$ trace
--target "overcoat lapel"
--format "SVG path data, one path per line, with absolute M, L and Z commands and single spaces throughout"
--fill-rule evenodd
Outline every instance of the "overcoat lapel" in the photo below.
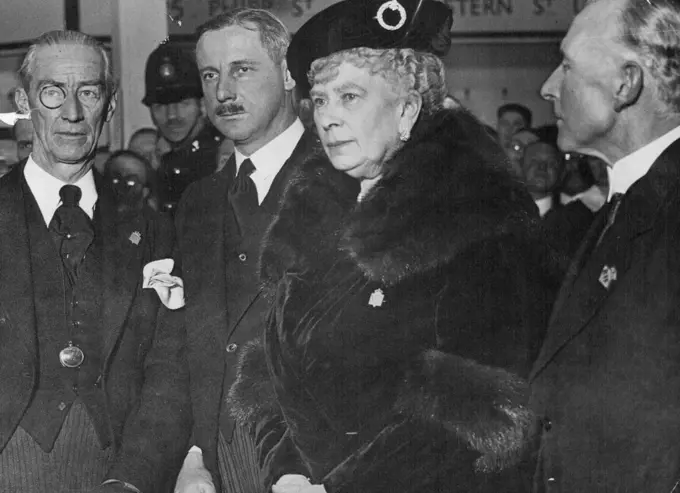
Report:
M 296 167 L 301 164 L 314 146 L 316 142 L 315 136 L 310 131 L 305 131 L 295 148 L 293 152 L 276 176 L 271 186 L 270 191 L 263 202 L 260 207 L 272 212 L 272 221 L 278 209 L 279 202 L 285 190 L 287 183 Z M 250 307 L 254 305 L 263 293 L 262 287 L 250 297 L 243 299 L 242 303 L 236 311 L 236 313 L 230 314 L 230 326 L 227 335 L 227 340 L 233 332 L 237 329 L 239 322 L 244 316 Z M 232 177 L 235 175 L 236 167 L 234 155 L 225 167 L 229 172 Z M 225 235 L 232 234 L 237 234 L 238 228 L 225 226 Z M 230 206 L 228 200 L 225 200 L 226 206 L 229 210 L 229 214 L 233 214 Z M 225 225 L 230 224 L 229 221 L 225 221 Z M 260 232 L 264 235 L 264 230 Z M 222 272 L 226 272 L 226 267 Z
M 2 331 L 11 330 L 11 334 L 3 333 L 3 344 L 11 345 L 13 351 L 27 352 L 31 361 L 37 362 L 37 338 L 33 288 L 31 274 L 31 265 L 29 239 L 25 216 L 24 197 L 22 186 L 24 164 L 16 167 L 5 180 L 0 190 L 0 277 L 0 316 L 5 317 L 8 323 L 3 324 Z M 14 346 L 15 340 L 21 346 Z
M 644 240 L 643 235 L 651 230 L 669 192 L 676 189 L 680 181 L 680 141 L 675 141 L 658 159 L 646 175 L 633 185 L 623 198 L 614 224 L 599 245 L 595 246 L 606 218 L 606 213 L 599 214 L 580 248 L 567 274 L 554 308 L 545 342 L 534 367 L 530 379 L 535 378 L 561 348 L 584 329 L 611 295 L 616 292 L 618 286 L 631 266 L 635 252 L 644 250 L 636 247 L 637 243 Z
M 106 369 L 118 340 L 122 334 L 132 302 L 141 286 L 144 252 L 147 240 L 146 221 L 143 215 L 138 213 L 126 214 L 118 213 L 114 198 L 109 189 L 101 186 L 97 178 L 98 199 L 94 220 L 96 234 L 101 235 L 103 252 L 103 300 L 102 321 L 104 325 L 106 337 L 104 352 L 105 357 L 104 368 Z

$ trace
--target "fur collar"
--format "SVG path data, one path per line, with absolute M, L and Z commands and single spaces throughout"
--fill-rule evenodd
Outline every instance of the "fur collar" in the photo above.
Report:
M 537 224 L 538 217 L 533 202 L 506 170 L 503 153 L 478 120 L 465 110 L 445 110 L 418 122 L 410 139 L 385 166 L 384 178 L 357 204 L 359 185 L 356 180 L 332 168 L 322 149 L 317 148 L 296 173 L 289 185 L 277 217 L 265 236 L 261 261 L 261 276 L 266 283 L 276 283 L 286 272 L 298 275 L 317 271 L 322 272 L 340 256 L 353 261 L 370 279 L 393 284 L 409 276 L 435 269 L 450 262 L 463 251 L 482 241 L 515 235 L 526 236 Z

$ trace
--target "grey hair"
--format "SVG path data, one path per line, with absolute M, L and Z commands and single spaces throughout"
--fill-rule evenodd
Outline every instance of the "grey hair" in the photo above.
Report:
M 104 81 L 107 98 L 111 96 L 116 90 L 116 82 L 113 73 L 111 58 L 109 52 L 98 40 L 91 36 L 77 31 L 63 30 L 55 30 L 44 33 L 36 39 L 30 46 L 25 56 L 19 69 L 18 74 L 21 84 L 25 91 L 29 92 L 32 79 L 32 72 L 37 52 L 39 48 L 58 45 L 69 45 L 86 46 L 91 47 L 99 53 L 104 63 Z
M 444 99 L 447 94 L 444 66 L 440 59 L 432 54 L 413 50 L 409 48 L 393 49 L 376 49 L 360 47 L 334 53 L 326 57 L 315 60 L 312 64 L 308 75 L 309 81 L 312 86 L 317 82 L 337 75 L 338 67 L 345 62 L 349 63 L 358 68 L 368 68 L 372 75 L 380 75 L 390 84 L 398 95 L 404 95 L 413 90 L 417 91 L 421 96 L 422 102 L 421 114 L 429 115 L 443 108 Z
M 658 97 L 672 113 L 680 113 L 680 3 L 676 0 L 626 0 L 621 16 L 622 32 L 623 43 L 639 55 L 652 76 L 657 82 L 657 93 Z
M 259 32 L 261 42 L 270 57 L 276 64 L 280 64 L 285 58 L 291 37 L 290 33 L 282 21 L 265 9 L 237 8 L 220 13 L 197 28 L 198 39 L 207 32 L 220 30 L 226 27 L 237 25 L 243 28 Z

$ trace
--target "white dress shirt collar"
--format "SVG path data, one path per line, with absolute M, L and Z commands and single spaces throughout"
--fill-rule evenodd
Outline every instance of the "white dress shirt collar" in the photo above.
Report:
M 243 161 L 249 158 L 255 167 L 255 171 L 250 176 L 256 187 L 258 195 L 258 203 L 261 205 L 270 189 L 275 177 L 292 154 L 303 134 L 305 129 L 300 119 L 298 117 L 288 128 L 249 157 L 244 155 L 236 148 L 234 152 L 236 164 L 236 173 L 237 173 Z
M 68 184 L 51 175 L 37 164 L 33 159 L 31 154 L 28 159 L 24 171 L 24 175 L 27 183 L 39 207 L 45 222 L 48 226 L 56 210 L 61 204 L 61 199 L 59 194 L 61 187 Z M 94 211 L 98 196 L 94 180 L 94 172 L 91 170 L 73 184 L 79 187 L 82 192 L 82 196 L 80 200 L 79 205 L 88 216 L 92 219 L 94 215 Z
M 534 201 L 538 209 L 541 218 L 545 216 L 552 208 L 553 204 L 553 199 L 551 195 L 547 196 Z
M 608 201 L 616 193 L 625 194 L 631 186 L 646 174 L 657 159 L 672 143 L 680 137 L 680 125 L 655 140 L 616 162 L 612 167 L 608 167 L 609 185 L 610 183 Z
M 562 193 L 560 195 L 560 204 L 567 205 L 577 200 L 581 201 L 587 208 L 593 212 L 599 211 L 608 199 L 606 190 L 603 189 L 596 185 L 592 185 L 589 189 L 572 196 Z

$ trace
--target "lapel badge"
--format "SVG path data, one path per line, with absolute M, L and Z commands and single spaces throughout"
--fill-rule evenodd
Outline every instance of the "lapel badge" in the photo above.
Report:
M 617 280 L 617 270 L 615 266 L 610 267 L 606 265 L 603 268 L 601 273 L 599 277 L 599 282 L 605 289 L 609 289 L 613 281 Z
M 382 289 L 378 288 L 372 292 L 368 302 L 369 306 L 376 307 L 380 307 L 384 303 L 384 299 L 385 297 L 383 292 Z
M 200 149 L 200 145 L 198 140 L 196 140 L 192 142 L 192 152 L 195 152 Z
M 134 231 L 129 237 L 129 241 L 135 245 L 139 245 L 140 242 L 142 237 L 139 231 Z

